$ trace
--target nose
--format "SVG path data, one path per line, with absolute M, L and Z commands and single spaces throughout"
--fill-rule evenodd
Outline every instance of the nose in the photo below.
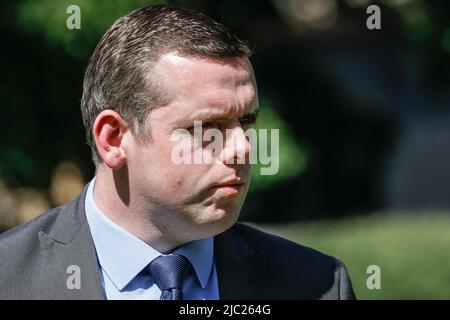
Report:
M 226 164 L 245 164 L 248 160 L 251 149 L 251 145 L 247 138 L 240 122 L 239 121 L 230 128 L 226 129 L 226 135 L 225 139 L 224 148 L 222 151 L 222 161 Z

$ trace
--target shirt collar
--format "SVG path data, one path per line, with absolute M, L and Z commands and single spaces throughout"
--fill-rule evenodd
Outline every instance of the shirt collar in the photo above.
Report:
M 95 202 L 93 190 L 95 183 L 95 177 L 89 184 L 86 196 L 85 209 L 88 222 L 96 249 L 99 262 L 101 266 L 118 290 L 123 290 L 149 263 L 162 254 L 140 239 L 124 229 L 109 219 L 98 207 Z M 202 288 L 206 287 L 212 269 L 214 256 L 214 237 L 211 237 L 186 243 L 171 253 L 182 255 L 190 261 L 194 269 Z

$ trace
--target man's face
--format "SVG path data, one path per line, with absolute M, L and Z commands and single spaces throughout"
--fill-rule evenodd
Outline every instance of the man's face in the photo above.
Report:
M 248 159 L 250 145 L 243 132 L 251 126 L 259 107 L 256 85 L 251 66 L 247 58 L 195 58 L 183 57 L 173 54 L 167 54 L 162 56 L 154 70 L 162 76 L 171 96 L 170 101 L 167 105 L 153 109 L 148 120 L 151 133 L 151 141 L 146 144 L 133 143 L 127 154 L 130 185 L 134 187 L 136 193 L 148 206 L 152 222 L 172 237 L 193 240 L 217 234 L 231 226 L 237 219 L 247 193 L 250 182 L 250 166 L 246 160 L 244 164 L 236 164 L 238 159 Z M 184 144 L 192 154 L 200 149 L 204 150 L 208 143 L 199 143 L 194 136 L 194 121 L 201 121 L 203 131 L 213 128 L 223 133 L 223 149 L 214 152 L 215 162 L 195 164 L 173 162 L 173 151 L 177 144 Z M 178 134 L 176 129 L 184 129 L 185 134 Z

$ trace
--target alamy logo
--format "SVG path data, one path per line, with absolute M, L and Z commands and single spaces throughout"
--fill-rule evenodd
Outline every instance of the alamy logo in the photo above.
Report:
M 371 5 L 367 7 L 366 12 L 366 13 L 371 15 L 366 19 L 366 25 L 369 30 L 377 30 L 381 29 L 381 10 L 379 6 L 375 5 Z
M 371 275 L 367 278 L 366 284 L 368 289 L 371 290 L 377 289 L 381 289 L 381 270 L 379 266 L 377 265 L 370 265 L 369 267 L 368 265 L 366 272 Z
M 77 5 L 71 5 L 67 7 L 66 12 L 66 13 L 70 15 L 67 17 L 66 22 L 67 29 L 72 30 L 76 29 L 79 30 L 81 29 L 81 11 L 79 6 Z
M 66 274 L 69 274 L 66 281 L 66 285 L 68 289 L 72 290 L 77 289 L 81 289 L 81 271 L 79 266 L 75 265 L 69 265 L 66 270 Z
M 214 128 L 203 130 L 202 121 L 194 121 L 194 127 L 193 134 L 188 129 L 178 129 L 172 132 L 171 140 L 177 142 L 173 148 L 171 154 L 171 159 L 173 163 L 178 165 L 185 164 L 212 164 L 219 161 L 229 164 L 261 164 L 260 171 L 261 175 L 274 175 L 278 173 L 279 167 L 279 129 L 259 129 L 249 128 L 244 132 L 242 128 L 234 129 L 225 129 L 225 138 L 222 130 Z

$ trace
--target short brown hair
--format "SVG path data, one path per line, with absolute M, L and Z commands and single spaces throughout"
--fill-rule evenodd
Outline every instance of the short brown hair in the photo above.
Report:
M 92 159 L 96 167 L 101 161 L 92 135 L 93 125 L 98 114 L 107 109 L 115 110 L 124 118 L 139 141 L 145 141 L 149 136 L 149 131 L 145 124 L 150 111 L 155 106 L 163 103 L 168 98 L 165 90 L 156 77 L 152 75 L 152 68 L 163 53 L 176 52 L 181 55 L 188 56 L 235 57 L 248 57 L 252 54 L 247 44 L 234 35 L 223 25 L 203 14 L 187 9 L 166 5 L 155 5 L 142 8 L 132 12 L 118 19 L 102 37 L 91 57 L 85 73 L 81 106 L 83 122 L 86 129 L 86 139 L 92 151 Z

